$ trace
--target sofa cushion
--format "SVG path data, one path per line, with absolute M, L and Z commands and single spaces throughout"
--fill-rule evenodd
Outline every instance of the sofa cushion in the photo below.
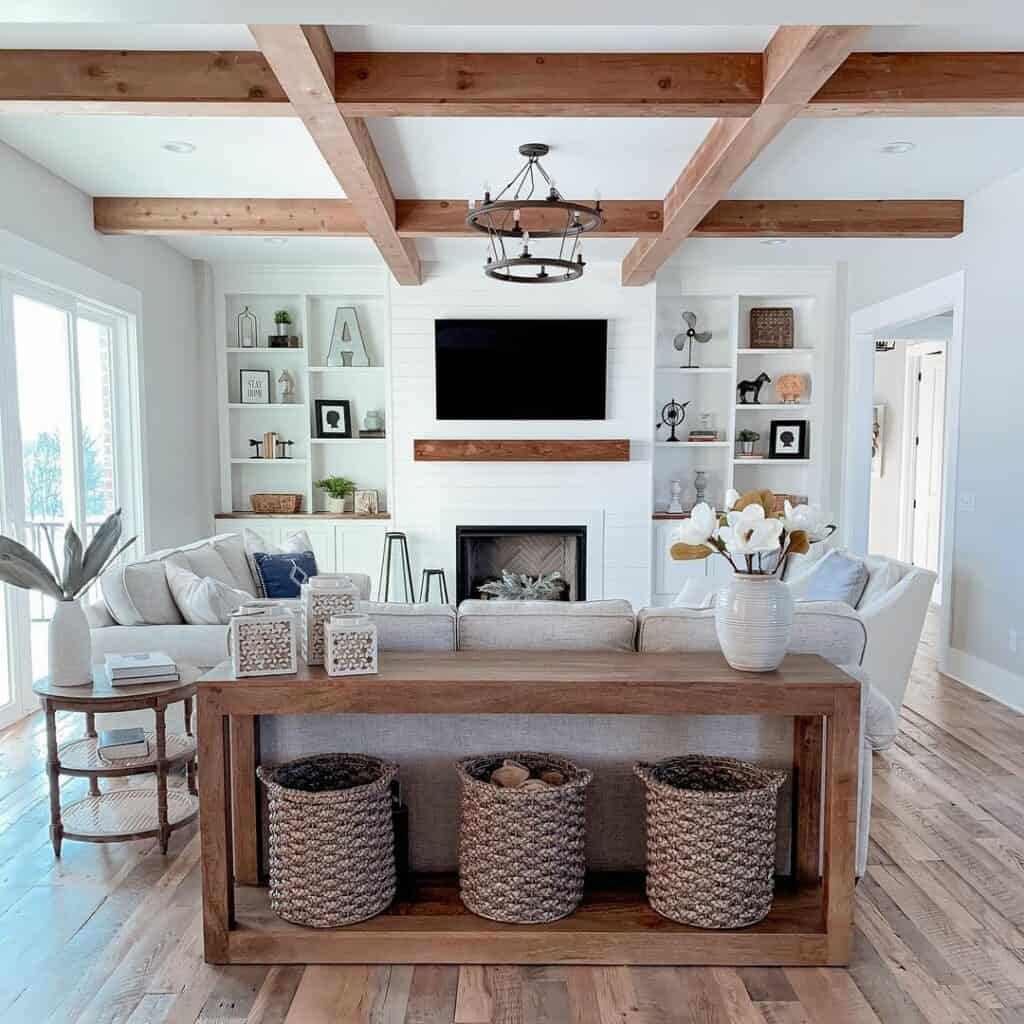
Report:
M 299 598 L 301 585 L 319 572 L 312 549 L 284 554 L 274 554 L 257 551 L 253 553 L 253 562 L 255 566 L 260 593 L 265 598 L 275 599 L 282 598 Z
M 176 604 L 187 624 L 194 625 L 211 625 L 226 624 L 231 614 L 242 604 L 253 599 L 251 594 L 211 575 L 201 576 L 192 570 L 192 560 L 182 553 L 170 556 L 163 562 L 168 584 Z
M 241 534 L 234 533 L 220 535 L 211 539 L 216 551 L 224 561 L 231 573 L 234 586 L 248 592 L 253 596 L 257 596 L 257 586 L 254 579 Z
M 256 589 L 257 596 L 264 597 L 270 596 L 262 591 L 260 576 L 255 557 L 256 553 L 277 554 L 288 554 L 305 552 L 313 550 L 313 546 L 308 535 L 305 530 L 299 530 L 285 538 L 280 545 L 273 545 L 268 543 L 255 531 L 245 527 L 243 534 L 244 548 Z
M 854 608 L 858 605 L 864 592 L 868 577 L 868 571 L 863 561 L 852 557 L 838 550 L 833 550 L 822 559 L 808 578 L 807 584 L 800 599 L 804 601 L 817 601 L 842 602 Z
M 377 628 L 379 649 L 383 651 L 454 651 L 456 647 L 456 631 L 457 617 L 454 609 L 445 605 L 431 605 L 361 601 L 358 606 L 359 611 L 368 615 Z
M 166 580 L 162 557 L 158 555 L 144 560 L 113 567 L 103 574 L 100 580 L 101 591 L 110 614 L 120 626 L 165 625 L 181 625 L 184 620 L 174 600 Z
M 538 601 L 500 601 L 464 600 L 458 610 L 458 646 L 460 650 L 551 650 L 632 651 L 634 647 L 635 618 L 631 604 L 625 600 L 609 600 L 582 602 Z
M 900 563 L 888 558 L 877 556 L 868 556 L 863 560 L 868 573 L 868 579 L 860 599 L 856 607 L 861 608 L 869 606 L 896 585 L 902 577 L 902 568 Z
M 227 659 L 227 627 L 220 625 L 199 625 L 175 625 L 112 626 L 91 631 L 93 664 L 102 664 L 107 653 L 131 653 L 143 651 L 163 651 L 179 664 L 210 668 Z

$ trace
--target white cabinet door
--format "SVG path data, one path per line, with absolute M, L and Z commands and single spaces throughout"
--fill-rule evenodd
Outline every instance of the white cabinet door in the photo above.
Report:
M 309 538 L 318 568 L 322 572 L 337 572 L 337 565 L 335 535 L 335 528 L 330 525 L 316 523 L 308 525 L 304 523 L 298 527 L 304 529 Z M 284 532 L 287 535 L 294 531 L 287 527 Z
M 386 529 L 385 525 L 360 524 L 349 526 L 335 526 L 335 538 L 337 567 L 336 571 L 365 573 L 370 577 L 374 595 L 378 577 Z

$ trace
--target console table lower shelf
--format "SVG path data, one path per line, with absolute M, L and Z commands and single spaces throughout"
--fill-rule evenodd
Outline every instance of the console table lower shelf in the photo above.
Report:
M 474 915 L 461 904 L 456 875 L 415 875 L 410 898 L 396 901 L 388 911 L 361 923 L 337 929 L 315 929 L 286 923 L 271 910 L 267 888 L 239 887 L 236 891 L 236 926 L 228 935 L 229 960 L 248 964 L 317 963 L 590 964 L 795 965 L 828 960 L 821 886 L 780 886 L 768 918 L 746 929 L 719 931 L 687 927 L 668 920 L 651 909 L 644 896 L 644 875 L 638 873 L 590 876 L 581 906 L 572 915 L 552 923 L 531 925 L 498 923 Z

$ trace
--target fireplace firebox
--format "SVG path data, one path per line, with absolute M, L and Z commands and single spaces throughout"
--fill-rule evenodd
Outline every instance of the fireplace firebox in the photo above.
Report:
M 568 585 L 561 595 L 563 600 L 586 600 L 586 526 L 543 525 L 487 526 L 461 525 L 456 527 L 456 585 L 457 601 L 482 597 L 478 589 L 482 584 L 500 578 L 503 569 L 535 577 L 557 571 Z

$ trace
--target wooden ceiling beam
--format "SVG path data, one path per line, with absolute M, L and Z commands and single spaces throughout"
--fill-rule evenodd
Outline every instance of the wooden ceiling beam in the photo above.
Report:
M 764 100 L 750 118 L 721 118 L 717 120 L 674 184 L 665 199 L 663 233 L 655 240 L 638 240 L 622 262 L 622 284 L 632 286 L 648 284 L 665 261 L 720 200 L 724 199 L 741 174 L 807 103 L 849 55 L 865 28 L 854 26 L 782 26 L 774 33 L 763 54 Z
M 364 119 L 343 115 L 334 100 L 334 52 L 326 31 L 322 26 L 278 25 L 253 25 L 250 30 L 297 114 L 302 120 L 396 279 L 403 285 L 421 284 L 420 265 L 414 242 L 399 237 L 396 228 L 395 198 Z
M 352 203 L 346 199 L 95 198 L 94 217 L 96 230 L 105 234 L 202 235 L 252 235 L 366 237 L 366 229 Z M 963 231 L 963 202 L 959 200 L 724 200 L 716 204 L 691 233 L 696 237 L 739 238 L 784 237 L 951 237 Z M 466 200 L 396 200 L 396 226 L 400 237 L 481 237 L 465 225 Z M 648 237 L 660 234 L 662 203 L 658 200 L 609 200 L 602 203 L 607 218 L 604 227 L 589 237 Z
M 336 53 L 335 96 L 345 113 L 363 116 L 738 116 L 750 115 L 762 98 L 762 73 L 760 53 L 579 53 L 367 53 Z

